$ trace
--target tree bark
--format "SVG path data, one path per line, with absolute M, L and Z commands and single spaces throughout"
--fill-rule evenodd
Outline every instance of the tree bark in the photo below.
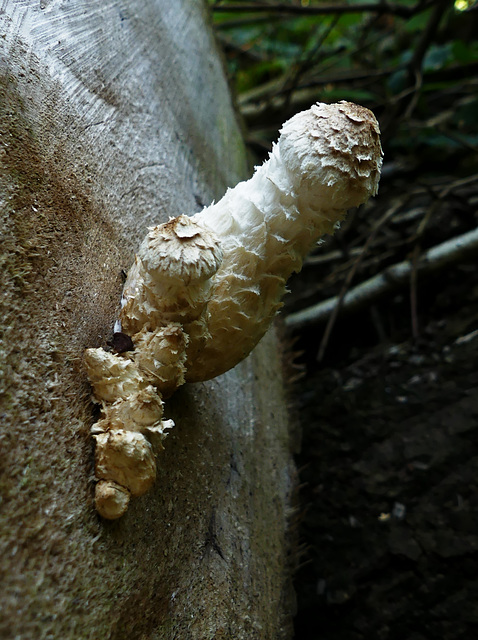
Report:
M 98 3 L 61 0 L 4 0 L 0 7 L 0 192 L 2 339 L 0 352 L 1 448 L 0 564 L 2 577 L 0 636 L 7 638 L 135 639 L 290 638 L 291 597 L 288 526 L 294 474 L 280 363 L 275 337 L 270 333 L 246 361 L 218 379 L 184 387 L 166 403 L 166 416 L 177 423 L 157 456 L 158 479 L 152 492 L 132 502 L 126 516 L 115 522 L 101 521 L 93 508 L 93 446 L 88 432 L 95 415 L 81 358 L 85 347 L 104 345 L 111 332 L 122 286 L 121 269 L 127 269 L 147 227 L 182 213 L 194 213 L 246 174 L 245 152 L 205 5 L 194 0 L 106 0 Z

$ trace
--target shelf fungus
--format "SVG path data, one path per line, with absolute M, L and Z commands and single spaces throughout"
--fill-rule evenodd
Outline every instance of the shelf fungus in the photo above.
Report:
M 191 217 L 183 215 L 150 229 L 126 278 L 113 347 L 116 353 L 99 348 L 86 350 L 85 363 L 96 401 L 101 405 L 101 419 L 91 428 L 95 442 L 96 508 L 104 518 L 116 519 L 125 513 L 130 497 L 142 495 L 153 485 L 156 474 L 155 451 L 173 423 L 163 419 L 163 400 L 184 383 L 210 379 L 231 369 L 248 355 L 266 331 L 280 307 L 288 277 L 299 270 L 306 255 L 322 235 L 332 233 L 350 208 L 361 205 L 377 192 L 382 159 L 378 122 L 369 110 L 351 103 L 330 104 L 319 103 L 286 121 L 267 161 L 256 170 L 252 178 L 229 190 L 221 200 Z

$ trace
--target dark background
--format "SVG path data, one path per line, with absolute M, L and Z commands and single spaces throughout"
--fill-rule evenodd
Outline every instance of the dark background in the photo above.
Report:
M 297 461 L 300 471 L 300 501 L 295 524 L 299 544 L 295 585 L 297 594 L 296 636 L 297 640 L 468 639 L 478 636 L 478 467 L 478 242 L 469 234 L 477 228 L 478 173 L 478 6 L 469 0 L 445 1 L 346 2 L 294 1 L 244 2 L 234 1 L 210 2 L 216 33 L 224 49 L 233 90 L 246 130 L 246 137 L 256 161 L 264 159 L 283 121 L 316 101 L 353 100 L 373 110 L 380 122 L 385 159 L 379 195 L 370 203 L 350 214 L 338 233 L 321 244 L 290 283 L 292 292 L 286 299 L 286 314 L 290 314 L 287 343 L 292 345 L 296 375 L 291 384 L 303 442 Z M 385 274 L 385 286 L 357 306 L 349 305 L 346 294 L 378 274 Z M 339 309 L 305 323 L 294 321 L 294 313 L 338 295 Z M 390 269 L 401 262 L 409 266 L 407 277 L 399 283 L 390 277 Z M 449 249 L 443 262 L 425 259 L 428 252 L 442 246 Z

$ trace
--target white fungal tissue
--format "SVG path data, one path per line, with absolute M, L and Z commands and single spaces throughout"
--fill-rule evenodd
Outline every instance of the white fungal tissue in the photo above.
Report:
M 321 236 L 333 232 L 350 208 L 361 205 L 377 192 L 382 159 L 378 122 L 370 111 L 347 101 L 329 105 L 320 103 L 286 121 L 267 161 L 256 170 L 252 178 L 229 190 L 221 200 L 191 217 L 183 215 L 150 229 L 137 254 L 124 287 L 117 329 L 125 344 L 116 354 L 100 348 L 85 351 L 85 363 L 96 401 L 101 405 L 101 419 L 91 428 L 95 439 L 96 507 L 101 516 L 114 520 L 125 513 L 130 497 L 148 492 L 156 477 L 156 463 L 152 444 L 155 436 L 159 444 L 174 423 L 163 419 L 163 398 L 168 397 L 183 383 L 207 380 L 227 371 L 247 356 L 267 330 L 280 307 L 288 276 L 300 270 L 304 258 Z

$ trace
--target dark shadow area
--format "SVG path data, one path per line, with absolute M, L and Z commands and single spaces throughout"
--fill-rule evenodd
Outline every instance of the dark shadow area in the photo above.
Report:
M 242 3 L 224 0 L 210 2 L 218 38 L 222 43 L 250 146 L 262 159 L 285 119 L 316 102 L 354 101 L 373 110 L 380 123 L 385 156 L 380 191 L 372 202 L 349 214 L 338 233 L 321 244 L 290 283 L 285 309 L 303 377 L 294 386 L 295 404 L 302 428 L 302 447 L 297 459 L 300 474 L 299 567 L 295 582 L 298 599 L 296 640 L 469 640 L 478 634 L 478 269 L 478 241 L 466 250 L 462 248 L 478 227 L 478 84 L 478 5 L 473 0 L 403 1 L 373 3 L 300 1 Z M 340 311 L 314 312 L 307 322 L 290 322 L 298 311 L 309 310 L 331 298 L 339 299 Z M 346 296 L 367 285 L 368 294 L 359 305 L 350 304 Z M 389 276 L 398 265 L 408 269 L 401 283 Z M 369 281 L 383 276 L 385 285 L 375 291 Z M 447 257 L 442 263 L 432 257 L 443 250 Z

